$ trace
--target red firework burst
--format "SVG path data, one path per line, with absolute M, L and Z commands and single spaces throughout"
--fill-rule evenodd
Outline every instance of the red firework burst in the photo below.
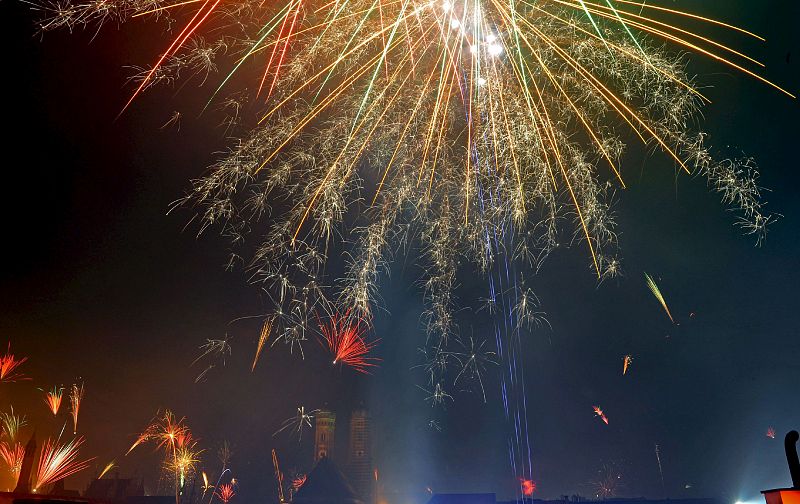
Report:
M 325 323 L 320 321 L 319 325 L 321 330 L 322 338 L 333 356 L 333 364 L 341 363 L 348 366 L 361 373 L 369 374 L 369 368 L 374 366 L 379 359 L 368 356 L 378 341 L 367 342 L 364 337 L 367 329 L 360 319 L 350 317 L 348 312 L 344 316 L 334 315 Z
M 224 484 L 219 487 L 218 491 L 213 494 L 220 499 L 224 504 L 228 504 L 228 503 L 236 494 L 233 488 L 233 484 Z
M 18 442 L 14 442 L 8 443 L 4 441 L 0 443 L 0 457 L 7 466 L 13 478 L 14 485 L 16 483 L 20 473 L 25 451 L 24 446 Z
M 0 356 L 0 382 L 12 382 L 20 380 L 28 380 L 31 379 L 26 377 L 21 373 L 17 372 L 17 368 L 27 361 L 27 357 L 25 357 L 18 359 L 11 353 L 11 345 L 9 342 L 7 351 L 5 355 Z
M 292 488 L 295 492 L 301 488 L 305 483 L 307 479 L 307 475 L 305 474 L 299 474 L 292 478 Z
M 528 497 L 532 496 L 536 489 L 536 485 L 533 480 L 529 479 L 520 478 L 521 489 L 523 496 Z

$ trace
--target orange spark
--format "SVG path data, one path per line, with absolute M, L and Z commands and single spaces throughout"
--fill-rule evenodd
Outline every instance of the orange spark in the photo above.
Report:
M 49 410 L 53 413 L 54 416 L 57 415 L 61 405 L 63 396 L 63 387 L 57 387 L 53 386 L 52 390 L 45 392 L 45 402 L 48 406 Z
M 623 359 L 623 374 L 624 376 L 627 372 L 633 360 L 631 355 L 625 355 Z
M 272 328 L 272 319 L 268 318 L 264 321 L 259 338 L 255 355 L 251 368 L 251 372 L 253 372 L 256 366 L 264 346 L 270 335 Z
M 603 422 L 607 425 L 609 424 L 609 421 L 607 417 L 603 411 L 599 406 L 594 406 L 593 409 L 596 416 L 600 417 Z

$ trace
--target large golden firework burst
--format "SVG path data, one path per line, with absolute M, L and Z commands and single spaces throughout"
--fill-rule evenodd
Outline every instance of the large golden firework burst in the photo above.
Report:
M 369 319 L 373 313 L 379 275 L 395 251 L 412 242 L 421 247 L 425 281 L 431 363 L 439 362 L 453 327 L 453 292 L 458 267 L 471 263 L 486 273 L 501 259 L 535 266 L 563 240 L 583 242 L 594 272 L 601 280 L 618 272 L 614 219 L 609 209 L 609 194 L 626 184 L 621 160 L 628 141 L 640 142 L 672 159 L 678 170 L 706 177 L 711 188 L 739 212 L 741 226 L 761 239 L 772 217 L 762 209 L 755 167 L 750 161 L 714 160 L 704 142 L 704 134 L 692 127 L 705 99 L 685 69 L 687 52 L 712 58 L 788 95 L 759 74 L 761 63 L 703 33 L 726 29 L 746 38 L 758 36 L 720 21 L 658 5 L 624 0 L 289 0 L 274 3 L 261 0 L 96 0 L 43 6 L 42 29 L 120 22 L 141 16 L 172 20 L 173 34 L 163 55 L 135 76 L 137 87 L 129 102 L 152 85 L 198 74 L 216 87 L 209 99 L 242 111 L 241 100 L 227 94 L 245 80 L 253 83 L 248 98 L 262 105 L 260 116 L 204 177 L 197 179 L 184 202 L 198 209 L 203 229 L 215 225 L 238 246 L 236 256 L 273 297 L 276 309 L 268 318 L 275 337 L 293 345 L 302 341 L 320 304 L 341 307 L 356 318 Z M 537 320 L 535 297 L 521 286 L 514 298 L 514 319 L 520 324 Z M 332 249 L 349 257 L 344 276 L 327 279 L 324 268 Z

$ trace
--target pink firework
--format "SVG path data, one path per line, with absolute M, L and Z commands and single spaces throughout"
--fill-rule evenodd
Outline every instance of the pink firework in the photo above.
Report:
M 769 427 L 767 430 L 766 435 L 768 438 L 775 439 L 776 433 L 775 429 L 773 427 Z
M 348 313 L 344 316 L 334 315 L 325 323 L 319 322 L 322 337 L 333 357 L 333 365 L 340 363 L 351 367 L 358 372 L 368 374 L 368 368 L 373 367 L 379 359 L 367 356 L 374 347 L 377 341 L 367 342 L 364 338 L 367 329 L 362 325 L 362 320 L 351 318 Z

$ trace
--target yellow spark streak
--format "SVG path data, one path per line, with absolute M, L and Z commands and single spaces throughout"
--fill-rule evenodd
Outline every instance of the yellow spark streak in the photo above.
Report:
M 335 100 L 340 95 L 350 88 L 348 87 L 366 73 L 370 68 L 371 64 L 376 62 L 381 58 L 380 54 L 373 57 L 370 61 L 355 72 L 334 90 L 303 119 L 286 138 L 261 164 L 255 171 L 257 173 L 261 170 L 289 143 L 294 140 L 295 136 L 323 110 Z M 266 119 L 268 115 L 273 113 L 277 108 L 270 112 L 262 120 Z M 295 240 L 297 235 L 295 234 Z
M 416 104 L 399 138 L 405 138 L 406 134 L 421 106 L 426 95 L 426 91 L 432 80 L 436 72 L 431 72 L 420 94 Z M 382 178 L 377 186 L 375 194 L 372 201 L 372 205 L 374 205 L 378 197 L 385 182 L 387 176 L 402 145 L 402 141 L 398 141 L 391 157 L 384 171 Z
M 98 476 L 97 479 L 102 479 L 104 475 L 106 475 L 110 470 L 116 466 L 115 461 L 112 460 L 112 461 L 107 464 Z
M 650 27 L 631 21 L 631 25 L 647 32 L 656 34 L 670 41 L 696 51 L 735 69 L 760 81 L 788 96 L 795 99 L 795 95 L 776 84 L 752 71 L 745 68 L 740 65 L 699 46 L 681 38 L 658 29 Z M 560 3 L 564 3 L 560 0 L 551 0 Z
M 206 0 L 185 0 L 185 1 L 174 4 L 153 9 L 137 13 L 131 16 L 131 18 L 134 18 L 154 13 L 189 4 L 202 2 Z
M 691 18 L 703 21 L 737 31 L 750 36 L 764 42 L 766 39 L 756 34 L 734 25 L 728 24 L 712 18 L 709 18 L 683 11 L 671 9 L 659 6 L 651 5 L 643 2 L 641 3 L 628 0 L 614 0 L 620 3 L 656 10 L 662 11 L 677 15 Z
M 381 123 L 386 114 L 388 113 L 391 106 L 399 95 L 407 81 L 415 75 L 414 69 L 416 65 L 412 57 L 413 51 L 409 51 L 408 56 L 398 66 L 398 68 L 395 74 L 393 74 L 392 79 L 399 73 L 402 68 L 402 63 L 407 59 L 412 61 L 411 71 L 406 76 L 399 86 L 395 94 L 387 104 L 379 117 L 373 121 L 373 126 L 360 147 L 353 157 L 353 160 L 348 167 L 346 171 L 348 173 L 352 173 L 353 167 L 360 157 L 364 150 L 367 146 L 369 141 L 377 128 Z M 349 174 L 348 177 L 344 177 L 341 183 L 342 185 L 349 178 Z M 363 123 L 370 114 L 365 114 L 365 117 Z M 342 155 L 344 152 L 343 148 Z
M 253 372 L 258 362 L 259 358 L 264 346 L 270 335 L 272 327 L 272 319 L 268 318 L 264 321 L 260 334 L 254 359 L 251 368 L 251 372 Z
M 312 84 L 315 80 L 337 65 L 348 56 L 375 39 L 384 31 L 391 29 L 396 23 L 393 24 L 378 32 L 374 32 L 368 37 L 348 51 L 339 56 L 336 60 L 308 79 L 291 93 L 286 98 L 276 105 L 259 120 L 258 124 L 262 123 L 281 108 L 282 106 L 293 98 L 305 88 Z M 371 60 L 364 65 L 359 76 L 366 72 L 365 67 L 368 68 L 374 62 L 380 58 L 383 54 L 378 54 Z M 261 170 L 266 163 L 263 163 L 256 171 L 256 173 Z M 356 78 L 350 78 L 351 82 Z M 414 14 L 410 14 L 404 17 L 407 17 Z M 393 47 L 397 43 L 393 43 Z
M 589 71 L 561 48 L 545 34 L 532 25 L 529 26 L 540 38 L 548 43 L 564 60 L 571 67 L 586 77 L 590 84 L 604 96 L 612 107 L 619 112 L 621 117 L 626 118 L 612 102 L 615 102 L 624 110 L 652 136 L 662 147 L 687 173 L 691 174 L 691 171 L 668 144 L 642 119 L 626 104 Z
M 601 273 L 594 245 L 582 210 L 574 190 L 570 181 L 559 150 L 557 149 L 557 145 L 554 133 L 551 132 L 551 141 L 556 152 L 556 158 L 565 183 L 566 184 L 575 209 L 577 213 L 589 247 L 591 252 L 597 276 L 600 278 Z M 541 60 L 537 53 L 536 57 L 539 62 L 541 67 L 553 81 L 553 78 L 548 68 Z M 546 114 L 546 107 L 542 96 L 537 85 L 537 91 L 544 111 Z M 549 116 L 548 123 L 550 123 Z
M 300 221 L 293 237 L 292 241 L 296 240 L 297 237 L 310 212 L 329 179 L 356 133 L 363 125 L 369 116 L 369 110 L 364 116 L 358 126 L 348 138 L 346 144 L 342 149 L 336 159 L 331 165 L 322 181 L 307 206 L 303 216 Z M 402 37 L 398 40 L 392 42 L 392 46 L 386 48 L 380 56 L 384 57 L 392 47 L 396 46 L 402 43 Z M 409 58 L 407 54 L 400 63 L 394 75 L 401 71 L 403 63 Z M 409 72 L 394 97 L 396 98 L 402 86 L 411 75 Z M 370 110 L 378 105 L 379 100 L 374 100 Z M 383 113 L 388 112 L 388 104 Z
M 445 128 L 445 123 L 447 119 L 447 111 L 452 94 L 452 89 L 456 80 L 457 64 L 453 58 L 454 53 L 449 44 L 446 31 L 440 30 L 442 36 L 446 42 L 440 55 L 441 61 L 441 67 L 445 73 L 440 76 L 437 97 L 435 103 L 434 115 L 430 122 L 430 127 L 426 138 L 424 154 L 420 166 L 420 170 L 418 182 L 421 181 L 424 170 L 424 166 L 429 153 L 434 130 L 438 132 L 434 149 L 434 157 L 431 166 L 431 174 L 429 179 L 428 192 L 432 188 Z M 440 113 L 441 110 L 441 125 L 437 128 L 435 127 Z M 459 44 L 458 39 L 454 39 L 454 46 Z M 441 102 L 443 95 L 445 99 L 444 103 Z M 445 86 L 441 85 L 446 82 Z
M 673 25 L 622 10 L 617 12 L 626 16 L 626 21 L 634 27 L 653 33 L 654 28 L 652 28 L 643 23 L 650 23 L 670 29 L 698 39 L 729 52 L 749 61 L 761 67 L 766 67 L 763 63 L 747 55 L 725 45 L 694 32 L 689 31 Z M 613 21 L 617 19 L 616 16 L 608 13 L 612 9 L 603 5 L 591 3 L 586 4 L 595 8 L 590 11 L 599 16 Z M 570 6 L 570 4 L 562 0 L 551 0 L 557 3 Z M 639 19 L 642 23 L 632 21 L 630 18 Z
M 662 75 L 666 77 L 671 81 L 683 87 L 697 96 L 706 102 L 711 104 L 711 100 L 704 95 L 698 90 L 686 82 L 671 74 L 660 67 L 654 66 L 646 59 L 641 57 L 637 51 L 632 51 L 622 46 L 615 44 L 610 41 L 606 41 L 608 46 L 644 64 L 648 65 Z M 528 3 L 523 0 L 520 2 L 535 9 L 541 13 L 577 30 L 591 38 L 602 41 L 596 34 L 584 29 L 569 21 L 553 14 L 533 4 Z
M 665 300 L 658 286 L 652 278 L 645 272 L 645 276 L 647 284 L 650 290 L 659 302 L 668 316 L 671 322 L 674 324 L 674 320 L 672 316 Z

